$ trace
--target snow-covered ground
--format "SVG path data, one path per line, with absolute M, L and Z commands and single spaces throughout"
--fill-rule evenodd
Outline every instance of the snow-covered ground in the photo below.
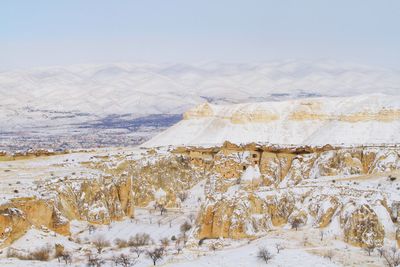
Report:
M 255 266 L 296 267 L 321 266 L 331 267 L 340 266 L 384 266 L 384 261 L 376 251 L 370 257 L 363 249 L 351 247 L 341 241 L 336 240 L 327 233 L 321 242 L 320 232 L 316 229 L 309 228 L 296 231 L 292 229 L 276 230 L 271 231 L 264 237 L 250 241 L 246 240 L 239 241 L 227 239 L 213 240 L 205 240 L 200 247 L 184 248 L 179 254 L 172 240 L 167 248 L 167 255 L 156 265 L 163 266 L 193 266 L 197 267 L 210 266 L 224 267 L 229 266 L 238 266 L 242 267 Z M 105 260 L 104 266 L 113 266 L 112 257 L 124 253 L 136 258 L 135 254 L 128 248 L 119 249 L 113 242 L 116 238 L 127 239 L 137 233 L 148 233 L 156 244 L 143 247 L 144 250 L 160 245 L 160 238 L 174 235 L 179 236 L 179 225 L 175 224 L 171 226 L 167 223 L 156 224 L 158 215 L 149 214 L 144 211 L 134 220 L 128 220 L 113 223 L 109 226 L 97 226 L 93 233 L 89 233 L 87 223 L 73 222 L 73 233 L 71 239 L 48 232 L 32 229 L 12 245 L 16 251 L 33 251 L 48 245 L 53 247 L 57 244 L 62 244 L 67 251 L 73 252 L 74 256 L 72 266 L 86 266 L 86 256 L 89 251 L 95 252 L 95 247 L 90 243 L 101 235 L 111 242 L 111 246 L 105 248 L 100 257 Z M 32 266 L 65 266 L 56 259 L 46 262 L 28 261 L 6 258 L 4 249 L 0 259 L 0 266 L 24 266 L 28 264 Z M 258 248 L 266 248 L 273 255 L 268 264 L 257 258 Z M 151 261 L 143 252 L 137 260 L 136 266 L 153 266 Z M 219 244 L 216 250 L 211 249 L 211 244 Z M 276 249 L 277 244 L 284 248 L 278 253 Z M 153 220 L 152 225 L 147 221 Z M 331 260 L 328 255 L 332 256 Z
M 143 233 L 149 234 L 154 243 L 144 246 L 142 250 L 150 250 L 161 245 L 160 239 L 167 238 L 171 242 L 166 248 L 167 253 L 156 265 L 165 266 L 219 266 L 277 266 L 288 267 L 325 266 L 329 267 L 340 266 L 384 266 L 384 259 L 380 257 L 376 249 L 370 257 L 365 250 L 351 246 L 343 242 L 338 216 L 323 231 L 325 236 L 321 237 L 321 230 L 309 224 L 296 231 L 288 224 L 281 227 L 271 227 L 268 231 L 257 234 L 255 239 L 232 240 L 228 239 L 207 239 L 199 246 L 199 240 L 194 239 L 190 229 L 188 233 L 189 239 L 187 245 L 178 253 L 177 246 L 171 238 L 182 236 L 181 226 L 185 221 L 194 224 L 201 205 L 205 199 L 205 180 L 201 180 L 188 191 L 188 196 L 178 208 L 168 208 L 166 213 L 161 215 L 159 210 L 154 210 L 153 203 L 141 208 L 135 207 L 135 218 L 113 222 L 109 225 L 95 225 L 93 231 L 87 222 L 71 221 L 71 237 L 64 237 L 46 229 L 33 228 L 10 246 L 20 253 L 28 253 L 48 245 L 51 249 L 57 244 L 62 244 L 67 252 L 71 252 L 73 256 L 72 266 L 86 266 L 87 254 L 91 252 L 105 260 L 104 266 L 115 266 L 112 257 L 123 253 L 135 258 L 135 254 L 130 247 L 118 248 L 114 241 L 118 239 L 128 240 L 134 235 Z M 33 188 L 34 182 L 43 179 L 52 179 L 51 172 L 56 177 L 67 175 L 74 178 L 96 176 L 95 170 L 84 167 L 86 161 L 96 162 L 101 157 L 108 156 L 109 164 L 117 166 L 119 161 L 125 158 L 136 159 L 143 157 L 144 150 L 136 148 L 112 148 L 85 152 L 23 160 L 0 162 L 0 183 L 3 196 L 7 199 L 13 196 L 36 194 Z M 360 190 L 385 193 L 389 202 L 400 199 L 398 192 L 400 181 L 388 181 L 388 174 L 397 175 L 396 172 L 382 174 L 318 177 L 318 179 L 305 179 L 292 190 L 293 194 L 305 191 L 312 187 L 320 187 L 320 194 L 336 194 L 341 188 L 346 187 L 350 190 Z M 7 257 L 7 247 L 0 250 L 0 266 L 65 266 L 54 258 L 47 262 L 19 260 Z M 394 234 L 396 230 L 387 210 L 378 205 L 373 207 L 390 238 L 385 238 L 385 247 L 394 246 Z M 93 241 L 102 236 L 111 243 L 101 254 L 97 253 Z M 258 250 L 264 246 L 273 256 L 267 265 L 257 257 Z M 136 260 L 136 266 L 151 266 L 152 262 L 143 252 Z M 268 195 L 279 194 L 287 188 L 270 189 L 256 193 L 264 198 Z M 240 186 L 234 184 L 225 195 L 234 194 Z M 7 192 L 10 183 L 22 193 Z M 147 153 L 144 163 L 150 163 L 156 159 Z M 257 170 L 250 169 L 246 175 L 257 176 Z M 284 249 L 278 253 L 275 244 L 283 245 Z M 13 177 L 20 177 L 20 183 L 16 184 Z M 167 155 L 168 151 L 160 150 L 160 154 Z

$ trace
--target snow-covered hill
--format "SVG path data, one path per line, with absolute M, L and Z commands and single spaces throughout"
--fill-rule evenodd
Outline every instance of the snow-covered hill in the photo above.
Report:
M 226 140 L 237 144 L 244 143 L 258 142 L 278 144 L 309 145 L 324 145 L 328 144 L 337 145 L 394 144 L 400 142 L 400 97 L 375 94 L 352 97 L 343 97 L 303 99 L 278 102 L 271 102 L 225 105 L 202 104 L 184 114 L 184 119 L 180 122 L 146 143 L 145 146 L 190 145 L 197 146 L 220 145 Z
M 314 62 L 287 61 L 278 63 L 258 64 L 231 64 L 173 65 L 118 64 L 98 65 L 82 65 L 0 73 L 0 102 L 2 126 L 12 124 L 9 118 L 15 119 L 20 115 L 25 117 L 22 123 L 37 122 L 46 118 L 37 115 L 32 118 L 20 111 L 28 107 L 33 110 L 64 112 L 75 112 L 74 120 L 86 119 L 88 115 L 122 114 L 146 115 L 150 114 L 181 113 L 189 108 L 206 100 L 215 103 L 233 103 L 261 101 L 309 96 L 345 96 L 370 93 L 398 94 L 400 90 L 400 73 L 395 71 L 356 65 L 350 65 L 327 62 Z
M 344 64 L 327 61 L 312 62 L 300 61 L 282 61 L 273 63 L 235 64 L 209 63 L 192 65 L 178 64 L 120 64 L 82 65 L 14 71 L 0 72 L 0 144 L 7 149 L 9 141 L 16 136 L 15 142 L 23 147 L 29 146 L 33 143 L 41 143 L 44 134 L 46 139 L 60 140 L 59 145 L 65 141 L 69 147 L 75 147 L 82 143 L 87 144 L 91 140 L 65 140 L 72 132 L 78 136 L 99 135 L 92 142 L 114 145 L 101 136 L 106 136 L 111 140 L 123 138 L 126 144 L 135 144 L 148 138 L 176 122 L 183 112 L 206 101 L 215 104 L 231 104 L 249 102 L 258 102 L 324 96 L 348 96 L 372 93 L 383 93 L 396 96 L 400 91 L 400 71 L 350 64 Z M 118 129 L 118 135 L 111 133 L 114 129 Z M 127 134 L 141 137 L 128 137 Z M 46 147 L 46 143 L 41 144 Z

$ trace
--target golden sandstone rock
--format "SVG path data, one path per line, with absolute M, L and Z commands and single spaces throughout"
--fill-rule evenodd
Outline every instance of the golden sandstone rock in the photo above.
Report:
M 0 246 L 8 245 L 23 235 L 32 226 L 39 228 L 44 227 L 63 235 L 69 235 L 69 221 L 62 217 L 61 213 L 57 212 L 52 202 L 47 202 L 44 200 L 33 198 L 20 198 L 18 199 L 14 199 L 0 207 L 0 234 L 2 242 Z
M 345 241 L 355 246 L 365 247 L 370 246 L 382 246 L 384 241 L 385 233 L 384 229 L 377 216 L 370 206 L 366 205 L 362 205 L 361 207 L 358 207 L 349 214 L 344 213 L 341 219 L 341 223 L 343 227 L 344 231 Z
M 107 174 L 96 179 L 84 179 L 77 181 L 69 179 L 45 185 L 47 192 L 57 192 L 52 200 L 30 198 L 14 200 L 0 206 L 0 230 L 2 245 L 6 245 L 24 234 L 29 227 L 45 227 L 64 235 L 69 235 L 69 221 L 75 219 L 101 224 L 134 216 L 134 206 L 146 206 L 156 199 L 157 190 L 162 189 L 165 193 L 163 204 L 167 207 L 179 207 L 180 203 L 178 199 L 200 181 L 205 179 L 206 201 L 200 211 L 196 233 L 198 238 L 250 238 L 263 231 L 289 224 L 294 220 L 321 228 L 326 227 L 334 220 L 340 220 L 341 226 L 346 242 L 358 246 L 366 246 L 372 242 L 381 243 L 385 235 L 383 227 L 371 205 L 350 204 L 359 198 L 363 198 L 374 191 L 350 190 L 343 187 L 331 187 L 336 190 L 322 193 L 323 186 L 302 185 L 306 180 L 315 178 L 316 183 L 321 176 L 362 175 L 395 170 L 400 159 L 398 148 L 377 148 L 373 147 L 339 148 L 330 146 L 320 147 L 281 147 L 255 144 L 241 145 L 226 143 L 221 147 L 205 148 L 179 148 L 172 154 L 158 155 L 151 151 L 152 160 L 144 163 L 124 160 L 112 168 L 106 164 L 109 158 L 102 158 L 100 163 L 84 165 L 104 171 Z M 389 206 L 384 198 L 380 196 L 381 204 L 390 214 L 394 223 L 398 220 L 399 207 L 392 201 Z M 260 171 L 256 181 L 249 183 L 241 180 L 243 173 L 251 169 Z M 396 236 L 399 241 L 399 229 Z M 300 191 L 292 190 L 301 187 Z
M 214 113 L 209 103 L 204 103 L 188 111 L 183 114 L 183 119 L 200 118 L 205 117 L 209 117 L 214 115 Z

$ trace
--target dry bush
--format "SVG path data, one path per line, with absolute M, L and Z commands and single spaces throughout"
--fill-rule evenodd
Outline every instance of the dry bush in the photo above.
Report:
M 143 233 L 137 233 L 137 234 L 129 239 L 128 244 L 129 246 L 133 247 L 146 246 L 152 243 L 153 242 L 149 234 Z
M 6 256 L 8 258 L 16 258 L 22 260 L 31 260 L 31 259 L 30 255 L 28 255 L 16 250 L 16 249 L 9 247 L 11 248 L 8 248 Z
M 93 244 L 96 248 L 98 253 L 100 254 L 103 250 L 105 248 L 110 246 L 111 245 L 109 241 L 103 236 L 97 236 L 92 242 Z
M 25 253 L 20 252 L 10 247 L 7 251 L 7 257 L 10 258 L 17 258 L 21 260 L 30 260 L 47 261 L 50 259 L 51 247 L 47 245 L 34 251 L 33 252 Z
M 50 258 L 51 249 L 50 246 L 47 245 L 47 246 L 40 248 L 36 250 L 31 253 L 32 259 L 42 261 L 48 261 Z
M 119 248 L 125 248 L 129 246 L 128 241 L 123 239 L 118 238 L 114 240 L 114 244 Z
M 167 238 L 162 238 L 160 241 L 162 246 L 165 248 L 169 246 L 170 242 L 171 241 Z

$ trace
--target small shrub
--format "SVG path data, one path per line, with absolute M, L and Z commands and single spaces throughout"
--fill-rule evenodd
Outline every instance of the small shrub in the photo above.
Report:
M 30 260 L 31 258 L 30 256 L 16 250 L 17 249 L 12 248 L 8 248 L 6 256 L 8 258 L 16 258 L 22 260 Z
M 260 247 L 257 254 L 257 258 L 263 261 L 267 264 L 273 257 L 273 254 L 269 252 L 267 248 L 263 247 L 261 249 Z
M 160 241 L 162 246 L 165 248 L 169 246 L 170 240 L 167 238 L 162 238 Z
M 145 233 L 137 233 L 137 234 L 129 239 L 128 244 L 129 246 L 134 247 L 146 246 L 153 242 L 149 234 Z
M 50 258 L 51 249 L 50 246 L 47 246 L 40 248 L 32 252 L 31 255 L 33 260 L 46 261 L 48 261 Z
M 121 248 L 125 248 L 128 247 L 128 241 L 127 241 L 123 239 L 118 238 L 114 240 L 114 243 L 117 247 L 121 249 Z
M 330 260 L 331 262 L 334 256 L 334 254 L 333 250 L 328 250 L 324 255 L 324 257 Z
M 279 252 L 284 249 L 284 246 L 282 244 L 278 243 L 275 244 L 275 248 L 277 252 L 277 254 L 281 253 Z

